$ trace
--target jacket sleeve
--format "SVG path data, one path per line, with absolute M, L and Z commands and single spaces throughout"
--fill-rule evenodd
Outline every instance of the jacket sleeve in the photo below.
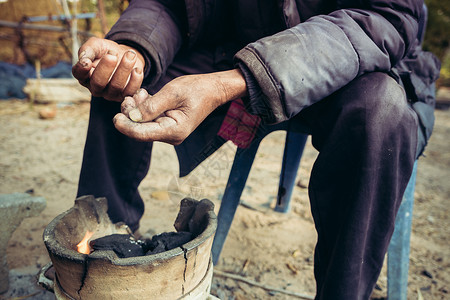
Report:
M 250 44 L 236 54 L 235 59 L 237 64 L 243 72 L 249 87 L 249 97 L 245 100 L 250 112 L 260 115 L 266 123 L 277 123 L 293 117 L 303 109 L 331 94 L 346 85 L 356 77 L 364 73 L 377 71 L 388 72 L 408 51 L 416 39 L 418 27 L 418 21 L 423 1 L 410 0 L 374 1 L 341 1 L 339 9 L 327 15 L 319 15 L 288 29 Z
M 183 22 L 182 18 L 184 7 L 183 1 L 171 0 L 162 1 L 150 0 L 132 0 L 127 8 L 105 37 L 122 44 L 126 44 L 137 48 L 142 54 L 146 60 L 146 68 L 144 84 L 152 85 L 158 81 L 165 72 L 182 44 L 182 34 Z

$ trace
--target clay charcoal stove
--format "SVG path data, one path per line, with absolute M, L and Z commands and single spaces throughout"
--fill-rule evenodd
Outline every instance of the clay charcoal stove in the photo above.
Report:
M 163 233 L 148 239 L 137 239 L 132 235 L 127 226 L 120 224 L 112 224 L 107 214 L 107 202 L 105 198 L 95 198 L 91 196 L 77 198 L 73 207 L 53 220 L 44 230 L 44 240 L 55 271 L 53 286 L 56 299 L 208 299 L 212 276 L 211 247 L 217 224 L 216 216 L 213 211 L 214 205 L 207 199 L 199 201 L 187 198 L 181 201 L 180 210 L 174 225 L 176 231 Z

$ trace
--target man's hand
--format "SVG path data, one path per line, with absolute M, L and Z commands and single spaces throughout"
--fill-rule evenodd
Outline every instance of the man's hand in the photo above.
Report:
M 143 70 L 145 65 L 145 61 L 142 55 L 137 51 L 131 47 L 125 45 L 121 45 L 109 40 L 96 38 L 91 38 L 79 48 L 79 61 L 72 67 L 72 72 L 75 78 L 84 86 L 88 88 L 93 96 L 102 97 L 108 100 L 117 101 L 122 101 L 125 96 L 133 95 L 140 87 L 143 80 Z
M 179 77 L 166 84 L 159 92 L 152 96 L 148 95 L 146 91 L 141 89 L 132 97 L 126 97 L 122 104 L 122 113 L 117 114 L 113 120 L 116 128 L 125 135 L 141 141 L 160 141 L 175 145 L 179 144 L 217 107 L 229 101 L 245 96 L 246 92 L 246 86 L 244 78 L 238 69 L 209 74 L 191 75 Z

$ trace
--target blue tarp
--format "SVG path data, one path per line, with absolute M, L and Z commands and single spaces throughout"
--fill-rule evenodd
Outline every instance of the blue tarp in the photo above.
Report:
M 3 62 L 0 62 L 0 99 L 17 98 L 22 99 L 27 97 L 23 91 L 27 79 L 32 78 L 36 78 L 36 69 L 30 64 L 21 65 L 21 66 Z M 55 65 L 41 70 L 41 78 L 72 78 L 71 69 L 71 63 L 61 61 Z

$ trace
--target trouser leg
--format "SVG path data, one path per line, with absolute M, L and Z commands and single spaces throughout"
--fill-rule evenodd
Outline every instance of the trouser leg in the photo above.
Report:
M 394 80 L 382 73 L 374 73 L 360 77 L 339 91 L 302 112 L 301 117 L 305 118 L 312 130 L 312 143 L 320 151 L 312 171 L 309 190 L 312 211 L 318 234 L 318 240 L 315 253 L 315 274 L 317 285 L 317 299 L 368 299 L 379 275 L 395 223 L 395 217 L 414 164 L 417 139 L 417 117 L 406 101 L 403 91 Z
M 101 98 L 93 98 L 91 102 L 91 109 L 88 129 L 77 195 L 93 195 L 97 197 L 106 197 L 108 201 L 108 214 L 113 222 L 125 222 L 134 232 L 139 226 L 139 221 L 144 211 L 144 204 L 138 191 L 138 186 L 147 173 L 149 168 L 152 147 L 152 143 L 139 142 L 124 135 L 115 129 L 112 120 L 115 114 L 120 113 L 120 103 L 108 101 Z

